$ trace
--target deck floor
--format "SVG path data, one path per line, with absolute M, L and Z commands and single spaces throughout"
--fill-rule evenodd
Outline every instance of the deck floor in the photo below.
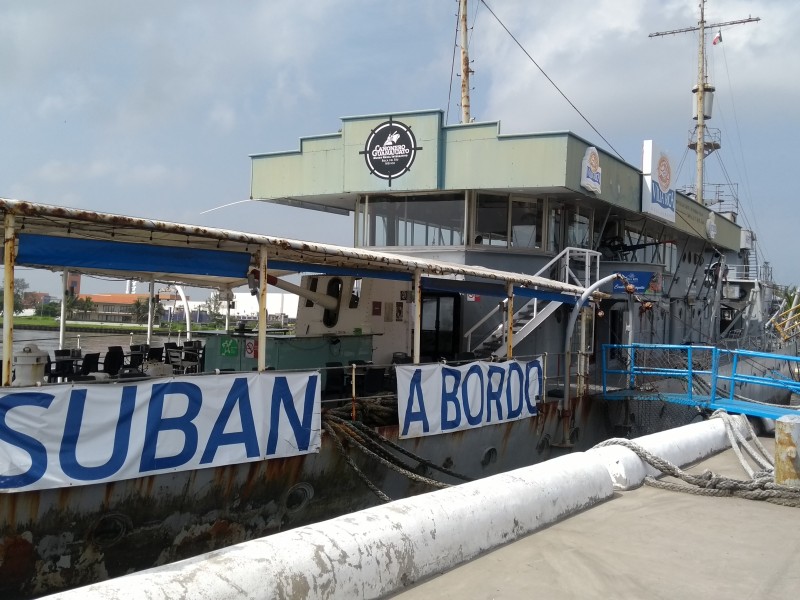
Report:
M 578 599 L 595 598 L 637 599 L 646 598 L 693 598 L 714 599 L 745 598 L 796 599 L 800 590 L 800 509 L 738 498 L 703 497 L 644 486 L 633 491 L 617 493 L 612 499 L 391 597 L 400 600 L 437 598 L 502 600 L 540 598 Z M 695 474 L 707 469 L 737 479 L 748 479 L 733 451 L 728 450 L 687 469 Z M 775 441 L 764 439 L 764 444 L 771 452 Z

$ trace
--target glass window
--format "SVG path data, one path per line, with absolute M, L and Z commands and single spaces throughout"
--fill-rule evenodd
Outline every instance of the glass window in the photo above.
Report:
M 464 244 L 464 193 L 410 196 L 370 197 L 368 204 L 365 199 L 360 200 L 358 209 L 360 216 L 357 222 L 357 243 L 363 246 L 391 247 L 396 246 L 451 246 Z
M 562 209 L 561 204 L 550 202 L 548 210 L 547 233 L 547 251 L 556 253 L 561 251 Z
M 567 234 L 566 246 L 578 248 L 590 248 L 592 243 L 592 210 L 587 208 L 577 207 L 565 209 L 566 216 Z
M 509 242 L 508 235 L 509 199 L 504 196 L 494 196 L 480 193 L 477 198 L 476 208 L 475 231 L 474 244 L 479 245 L 485 245 L 501 247 L 508 247 Z
M 663 244 L 663 258 L 666 271 L 672 273 L 676 271 L 679 265 L 679 261 L 677 245 L 672 242 L 667 242 Z
M 512 199 L 511 206 L 511 244 L 513 248 L 541 248 L 542 244 L 543 218 L 543 202 L 539 200 L 528 200 Z

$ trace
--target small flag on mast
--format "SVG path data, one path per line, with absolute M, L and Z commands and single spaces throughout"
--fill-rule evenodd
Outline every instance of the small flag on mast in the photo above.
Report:
M 712 45 L 716 45 L 722 42 L 721 29 L 715 36 L 712 41 Z

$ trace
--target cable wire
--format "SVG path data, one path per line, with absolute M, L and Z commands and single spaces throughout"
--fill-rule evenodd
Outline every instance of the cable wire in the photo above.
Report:
M 484 0 L 480 2 L 485 6 L 500 25 L 528 58 L 537 68 L 547 80 L 554 88 L 589 126 L 608 146 L 621 160 L 627 162 L 624 158 L 614 147 L 598 130 L 557 85 L 536 61 L 519 41 L 511 32 Z

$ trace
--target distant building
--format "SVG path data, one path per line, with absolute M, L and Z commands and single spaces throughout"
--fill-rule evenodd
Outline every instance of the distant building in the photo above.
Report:
M 51 294 L 40 292 L 25 292 L 22 299 L 24 309 L 35 309 L 45 304 L 56 302 L 60 303 L 60 298 L 49 295 Z
M 267 312 L 269 321 L 283 321 L 287 323 L 295 320 L 297 313 L 299 297 L 294 294 L 269 291 L 267 295 Z M 248 292 L 242 293 L 236 292 L 230 310 L 231 320 L 258 320 L 258 296 L 253 296 Z M 224 316 L 226 309 L 226 302 L 221 302 L 220 311 Z
M 73 296 L 78 297 L 80 294 L 81 280 L 81 276 L 79 273 L 69 272 L 67 278 L 67 286 L 65 292 Z
M 81 294 L 77 298 L 80 302 L 90 298 L 92 302 L 90 309 L 86 311 L 81 310 L 79 305 L 74 307 L 72 311 L 72 319 L 87 321 L 111 323 L 134 323 L 134 305 L 137 301 L 148 303 L 149 295 L 117 294 Z

